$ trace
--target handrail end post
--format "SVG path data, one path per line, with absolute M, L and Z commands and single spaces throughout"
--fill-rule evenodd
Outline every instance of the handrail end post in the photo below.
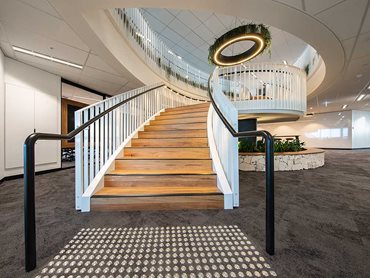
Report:
M 36 238 L 35 215 L 35 143 L 37 139 L 36 134 L 31 134 L 26 140 L 24 144 L 24 220 L 25 242 L 25 268 L 26 272 L 30 272 L 36 268 Z
M 270 255 L 274 255 L 275 251 L 275 226 L 274 221 L 275 223 L 274 216 L 274 141 L 273 137 L 269 132 L 265 131 L 264 135 L 266 143 L 265 156 L 266 188 L 266 252 Z

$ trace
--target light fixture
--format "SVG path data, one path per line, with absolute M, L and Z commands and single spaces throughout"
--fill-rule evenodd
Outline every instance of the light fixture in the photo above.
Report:
M 216 65 L 223 66 L 230 66 L 239 64 L 250 60 L 255 57 L 263 51 L 266 46 L 264 38 L 258 34 L 247 34 L 231 39 L 220 46 L 215 52 L 213 56 L 213 61 Z M 243 53 L 239 54 L 235 56 L 226 56 L 222 55 L 222 51 L 227 47 L 232 44 L 241 41 L 245 41 L 243 40 L 252 41 L 255 43 L 252 47 Z
M 370 85 L 366 88 L 369 89 L 370 89 Z
M 19 47 L 15 46 L 12 46 L 13 50 L 17 52 L 23 53 L 28 55 L 40 58 L 54 62 L 69 66 L 80 69 L 84 68 L 82 67 L 84 66 L 77 64 L 73 63 L 60 59 L 47 55 L 43 54 L 33 51 Z
M 168 50 L 168 53 L 172 55 L 175 54 L 170 50 Z
M 337 114 L 339 115 L 339 116 L 343 114 L 341 112 Z
M 288 65 L 287 61 L 285 60 L 283 60 L 284 65 Z
M 356 101 L 360 101 L 365 98 L 366 95 L 364 94 L 360 94 L 358 98 L 357 97 Z
M 182 57 L 181 56 L 177 56 L 179 60 L 182 60 Z
M 342 109 L 346 109 L 348 106 L 349 105 L 345 104 L 342 106 Z

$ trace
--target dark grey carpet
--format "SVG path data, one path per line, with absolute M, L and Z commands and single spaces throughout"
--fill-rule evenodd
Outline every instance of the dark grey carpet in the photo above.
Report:
M 328 151 L 326 164 L 323 168 L 293 172 L 276 172 L 276 244 L 276 256 L 270 257 L 264 254 L 279 277 L 370 277 L 370 150 L 357 151 Z M 37 177 L 38 269 L 34 272 L 26 276 L 23 269 L 23 189 L 22 180 L 7 181 L 0 185 L 0 277 L 30 277 L 36 275 L 82 228 L 164 226 L 205 225 L 238 225 L 243 233 L 247 235 L 260 251 L 264 249 L 264 173 L 241 173 L 241 208 L 231 211 L 190 211 L 168 212 L 103 212 L 79 213 L 74 210 L 74 169 L 70 169 Z

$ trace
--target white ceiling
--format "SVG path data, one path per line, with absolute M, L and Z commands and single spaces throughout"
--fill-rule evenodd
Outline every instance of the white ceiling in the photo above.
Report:
M 370 90 L 366 88 L 370 85 L 370 18 L 369 5 L 370 1 L 366 0 L 270 0 L 282 4 L 290 8 L 298 10 L 327 26 L 340 41 L 345 52 L 346 62 L 344 70 L 331 87 L 308 98 L 308 112 L 317 112 L 340 111 L 343 104 L 348 104 L 347 110 L 353 109 L 370 110 Z M 241 19 L 207 12 L 189 11 L 169 9 L 151 9 L 143 9 L 146 17 L 156 31 L 160 33 L 164 41 L 177 50 L 179 54 L 189 58 L 189 62 L 204 69 L 209 68 L 206 58 L 208 54 L 207 47 L 216 37 L 235 26 L 235 19 L 241 23 L 249 21 Z M 296 37 L 270 26 L 272 33 L 272 54 L 271 59 L 277 61 L 286 60 L 290 63 L 294 62 L 294 57 L 296 57 L 302 46 L 299 39 L 294 43 Z M 363 100 L 358 102 L 354 99 L 362 93 L 368 94 Z M 178 28 L 179 22 L 187 23 L 183 27 Z M 269 59 L 266 54 L 259 59 Z M 189 28 L 194 29 L 188 33 Z M 176 35 L 174 30 L 178 30 Z
M 332 87 L 314 97 L 309 97 L 308 104 L 308 110 L 315 112 L 338 111 L 343 104 L 347 104 L 349 109 L 370 110 L 370 90 L 367 88 L 370 82 L 370 14 L 369 9 L 370 1 L 365 0 L 279 0 L 276 2 L 282 2 L 287 5 L 294 7 L 314 17 L 329 27 L 332 31 L 340 40 L 345 53 L 346 63 L 344 70 Z M 362 93 L 368 94 L 362 101 L 355 101 L 356 97 Z
M 198 68 L 206 72 L 211 72 L 211 67 L 208 62 L 208 47 L 214 43 L 215 39 L 234 28 L 251 22 L 251 20 L 225 15 L 208 12 L 168 9 L 151 9 L 140 9 L 152 28 L 162 38 L 163 42 L 189 63 Z M 271 55 L 267 51 L 252 61 L 257 62 L 274 62 L 281 63 L 285 60 L 292 65 L 302 53 L 307 45 L 304 41 L 288 33 L 273 27 L 269 27 L 272 37 Z M 224 54 L 228 55 L 240 53 L 245 51 L 245 45 L 239 44 L 230 47 L 226 49 Z
M 113 65 L 108 64 L 92 51 L 93 44 L 87 45 L 76 34 L 78 27 L 72 22 L 65 22 L 59 14 L 70 12 L 64 6 L 69 5 L 73 9 L 82 10 L 84 0 L 0 0 L 0 46 L 6 55 L 13 58 L 46 70 L 102 92 L 114 94 L 120 91 L 140 86 L 140 82 L 128 72 Z M 295 18 L 283 18 L 274 10 L 263 10 L 266 21 L 270 18 L 282 29 L 290 30 L 298 36 L 300 30 L 305 30 L 305 36 L 313 42 L 317 41 L 326 42 L 327 37 L 317 37 L 317 33 L 313 26 L 301 26 L 307 17 L 321 26 L 325 26 L 330 29 L 330 33 L 339 40 L 345 55 L 345 66 L 341 73 L 336 75 L 331 86 L 324 90 L 317 91 L 316 95 L 309 96 L 308 103 L 309 110 L 316 112 L 337 111 L 341 109 L 342 104 L 348 104 L 348 109 L 363 109 L 370 110 L 370 94 L 361 102 L 356 102 L 355 99 L 370 81 L 370 23 L 369 0 L 275 0 L 251 1 L 252 12 L 263 6 L 267 7 L 272 3 L 277 4 L 285 10 L 294 11 Z M 178 46 L 179 54 L 185 57 L 189 52 L 194 53 L 193 58 L 189 62 L 196 65 L 208 66 L 204 58 L 208 55 L 206 43 L 218 36 L 214 30 L 227 30 L 228 26 L 235 26 L 235 18 L 228 23 L 213 16 L 211 12 L 190 12 L 162 9 L 161 15 L 150 17 L 148 9 L 147 16 L 155 30 L 166 27 L 173 39 L 167 41 L 169 47 Z M 215 1 L 215 6 L 209 5 L 213 1 L 190 1 L 185 4 L 181 1 L 156 1 L 102 0 L 100 1 L 91 1 L 87 8 L 122 6 L 126 3 L 134 3 L 139 6 L 164 7 L 204 7 L 201 9 L 217 10 L 237 14 L 233 9 L 229 8 L 229 3 L 224 1 L 225 8 L 221 9 L 221 1 Z M 83 71 L 49 62 L 32 57 L 14 53 L 10 46 L 16 43 L 23 47 L 45 52 L 72 62 L 81 62 L 85 66 Z M 281 36 L 273 34 L 273 51 L 272 55 L 276 55 L 276 59 L 284 59 L 275 53 L 274 48 Z M 288 36 L 285 43 L 288 50 L 291 45 L 291 40 Z M 323 42 L 317 49 L 323 53 L 325 45 Z M 55 11 L 49 3 L 64 9 Z M 242 6 L 244 2 L 234 0 Z M 165 24 L 172 19 L 172 24 Z M 191 19 L 186 19 L 186 13 Z M 185 20 L 187 25 L 181 24 Z M 187 41 L 192 43 L 186 46 Z M 74 32 L 70 27 L 74 26 Z M 369 94 L 370 90 L 364 90 Z M 172 30 L 172 25 L 176 33 Z
M 90 47 L 85 44 L 73 31 L 54 9 L 47 0 L 1 0 L 0 9 L 0 46 L 6 56 L 58 75 L 64 78 L 107 94 L 114 95 L 143 85 L 133 75 L 123 69 L 119 72 L 107 64 L 98 56 L 93 53 Z M 12 51 L 12 45 L 21 47 L 75 63 L 83 65 L 83 70 L 74 68 L 16 52 Z

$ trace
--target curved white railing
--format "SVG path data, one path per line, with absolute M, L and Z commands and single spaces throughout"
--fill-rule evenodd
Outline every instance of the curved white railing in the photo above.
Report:
M 139 9 L 135 8 L 116 8 L 109 11 L 120 31 L 128 41 L 134 50 L 151 69 L 165 80 L 178 87 L 202 96 L 207 96 L 207 83 L 209 74 L 201 71 L 185 62 L 179 55 L 177 55 L 175 50 L 168 48 L 151 28 Z
M 101 184 L 104 174 L 108 169 L 118 154 L 122 149 L 130 140 L 134 134 L 162 110 L 166 108 L 200 103 L 201 101 L 179 94 L 165 86 L 158 87 L 162 84 L 155 84 L 155 85 L 138 88 L 110 98 L 84 108 L 75 112 L 75 128 L 77 128 L 103 112 L 125 100 L 133 99 L 110 112 L 85 129 L 75 137 L 75 141 L 76 173 L 75 177 L 76 195 L 76 209 L 84 211 L 89 211 L 90 207 L 90 198 Z M 147 93 L 141 94 L 146 91 Z
M 234 105 L 240 114 L 249 113 L 272 113 L 303 114 L 306 110 L 306 75 L 304 71 L 296 67 L 282 64 L 264 63 L 248 63 L 236 66 L 221 68 L 216 68 L 213 74 L 212 79 L 213 83 L 218 83 L 222 91 Z

